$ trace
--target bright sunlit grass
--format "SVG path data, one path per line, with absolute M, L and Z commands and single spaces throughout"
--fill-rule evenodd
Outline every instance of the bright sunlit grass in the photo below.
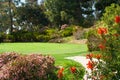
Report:
M 83 54 L 86 54 L 87 52 L 87 45 L 85 44 L 76 44 L 60 43 L 1 43 L 0 46 L 0 53 L 7 52 L 16 52 L 22 54 L 27 54 L 36 53 L 41 54 L 50 55 L 54 57 L 56 61 L 56 64 L 61 64 L 66 62 L 68 60 L 63 59 L 66 57 L 71 56 L 75 56 Z

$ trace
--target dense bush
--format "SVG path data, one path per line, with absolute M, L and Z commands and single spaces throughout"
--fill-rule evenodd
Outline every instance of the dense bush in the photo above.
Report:
M 98 45 L 100 44 L 101 40 L 101 39 L 97 34 L 96 28 L 94 28 L 90 29 L 87 33 L 87 41 L 88 39 L 87 43 L 88 49 L 90 51 L 98 51 L 99 49 Z
M 75 26 L 73 31 L 73 35 L 76 40 L 78 40 L 86 38 L 85 35 L 86 37 L 86 32 L 83 28 L 79 26 Z
M 101 20 L 103 21 L 105 27 L 106 26 L 111 27 L 115 25 L 114 22 L 115 16 L 120 14 L 120 6 L 117 4 L 110 4 L 112 5 L 105 8 L 105 14 L 104 12 Z
M 5 38 L 5 34 L 1 32 L 0 33 L 0 42 L 3 42 L 4 38 Z
M 9 34 L 6 34 L 5 37 L 4 42 L 14 42 L 15 40 L 14 36 Z
M 120 17 L 119 13 L 120 7 L 119 5 L 112 4 L 111 6 L 107 7 L 103 17 L 103 21 L 101 22 L 104 24 L 100 24 L 103 26 L 99 26 L 97 30 L 96 29 L 97 33 L 101 39 L 100 41 L 101 41 L 99 45 L 98 44 L 99 49 L 98 51 L 101 56 L 101 59 L 99 55 L 98 58 L 99 56 L 98 62 L 96 65 L 96 61 L 94 61 L 91 57 L 89 62 L 88 65 L 89 69 L 90 68 L 92 72 L 92 76 L 94 79 L 95 80 L 99 80 L 102 76 L 102 80 L 119 80 L 120 78 L 120 67 L 119 69 L 120 65 Z M 100 59 L 104 60 L 102 61 L 102 63 Z M 89 56 L 91 56 L 90 54 Z M 95 76 L 96 75 L 98 76 Z
M 0 68 L 5 65 L 9 62 L 16 59 L 16 58 L 20 56 L 20 55 L 13 52 L 11 53 L 5 53 L 0 55 Z
M 50 40 L 50 36 L 46 35 L 40 35 L 36 36 L 37 41 L 42 42 L 46 42 Z
M 69 26 L 71 27 L 66 27 L 66 28 L 61 30 L 60 33 L 62 37 L 64 37 L 71 36 L 73 33 L 73 27 Z
M 12 34 L 13 38 L 14 36 L 15 42 L 31 42 L 35 40 L 36 39 L 33 32 L 23 31 L 19 30 L 21 31 L 13 32 Z
M 53 29 L 51 28 L 50 30 L 50 28 L 46 30 L 47 34 L 50 38 L 51 39 L 56 39 L 61 37 L 60 33 L 58 29 Z
M 55 68 L 54 64 L 54 60 L 53 58 L 49 56 L 45 56 L 37 54 L 25 55 L 26 56 L 20 55 L 18 57 L 18 54 L 13 53 L 11 54 L 2 54 L 0 57 L 1 57 L 0 59 L 0 63 L 4 63 L 5 64 L 1 66 L 0 71 L 0 80 L 47 80 L 52 79 L 50 80 L 55 80 L 58 78 L 54 76 L 56 75 L 55 74 L 54 72 Z

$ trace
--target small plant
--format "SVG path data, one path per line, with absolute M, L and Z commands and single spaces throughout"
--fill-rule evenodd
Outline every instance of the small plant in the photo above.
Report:
M 69 63 L 64 67 L 60 67 L 57 73 L 58 80 L 82 80 L 85 72 L 83 67 L 80 65 L 77 64 L 79 63 Z

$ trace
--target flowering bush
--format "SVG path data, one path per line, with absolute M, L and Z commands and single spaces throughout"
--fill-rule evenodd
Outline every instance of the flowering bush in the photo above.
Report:
M 103 27 L 99 27 L 97 31 L 101 39 L 101 43 L 98 45 L 99 49 L 99 51 L 101 55 L 97 55 L 96 58 L 99 60 L 95 61 L 92 58 L 94 57 L 90 54 L 86 56 L 88 56 L 90 60 L 87 65 L 90 70 L 91 68 L 92 75 L 91 73 L 91 78 L 93 78 L 95 80 L 119 80 L 120 78 L 120 67 L 119 69 L 120 63 L 120 28 L 119 30 L 120 26 L 120 16 L 116 15 L 114 20 L 115 22 L 114 21 L 114 26 L 110 27 L 111 28 Z M 102 55 L 102 59 L 101 57 Z
M 11 61 L 16 59 L 16 58 L 20 56 L 21 55 L 14 53 L 16 52 L 11 52 L 13 53 L 5 53 L 0 55 L 0 68 L 5 65 Z
M 17 56 L 18 57 L 13 60 L 11 60 L 14 56 L 15 58 L 17 54 L 14 54 L 13 56 L 13 53 L 8 55 L 5 54 L 1 55 L 2 57 L 3 63 L 5 59 L 4 58 L 6 57 L 7 60 L 6 61 L 7 63 L 5 65 L 1 66 L 0 71 L 0 80 L 46 80 L 50 79 L 52 80 L 56 80 L 57 78 L 54 72 L 55 72 L 54 60 L 53 58 L 49 56 L 45 56 L 37 54 L 25 55 L 26 56 L 21 55 Z M 5 57 L 3 56 L 5 55 Z M 12 58 L 11 56 L 12 55 Z
M 98 29 L 94 28 L 92 28 L 88 31 L 87 36 L 87 41 L 88 39 L 87 44 L 89 52 L 90 51 L 95 51 L 99 50 L 98 44 L 99 45 L 101 41 L 101 39 L 98 35 L 96 31 Z M 99 32 L 100 32 L 100 31 L 99 30 Z
M 73 62 L 75 63 L 72 62 L 67 64 L 65 65 L 67 66 L 62 67 L 61 66 L 57 72 L 57 76 L 59 80 L 82 80 L 85 72 L 83 67 L 77 63 Z

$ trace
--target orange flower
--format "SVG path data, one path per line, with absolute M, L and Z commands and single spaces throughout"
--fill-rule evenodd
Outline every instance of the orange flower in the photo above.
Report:
M 63 76 L 63 74 L 64 68 L 61 68 L 58 72 L 58 78 L 62 78 Z
M 90 60 L 87 65 L 87 69 L 88 68 L 92 70 L 93 68 L 93 64 Z
M 100 45 L 99 43 L 99 48 L 103 50 L 105 49 L 105 46 L 101 43 Z
M 77 72 L 76 71 L 76 66 L 75 68 L 74 66 L 70 68 L 70 71 L 73 73 Z
M 101 54 L 97 54 L 96 57 L 98 59 L 102 58 L 101 57 Z
M 87 59 L 92 59 L 93 55 L 92 53 L 88 54 L 86 56 Z
M 98 34 L 103 35 L 101 34 L 106 34 L 107 33 L 107 29 L 105 28 L 98 28 L 98 32 L 97 30 Z
M 116 16 L 115 18 L 115 22 L 118 23 L 120 23 L 120 16 Z

